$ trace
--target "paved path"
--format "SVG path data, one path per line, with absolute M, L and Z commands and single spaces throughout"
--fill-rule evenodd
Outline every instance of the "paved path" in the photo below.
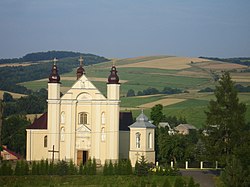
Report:
M 181 170 L 181 174 L 184 176 L 192 176 L 194 178 L 195 182 L 200 184 L 201 187 L 215 187 L 214 180 L 214 176 L 218 176 L 219 175 L 219 171 L 205 170 Z

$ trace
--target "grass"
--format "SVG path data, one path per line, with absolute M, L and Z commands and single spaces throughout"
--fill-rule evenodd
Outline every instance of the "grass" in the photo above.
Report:
M 40 176 L 4 176 L 0 177 L 0 186 L 60 186 L 82 186 L 101 187 L 105 185 L 108 186 L 122 186 L 127 187 L 132 184 L 136 186 L 140 186 L 140 185 L 143 180 L 148 187 L 155 181 L 158 186 L 162 186 L 166 177 L 172 185 L 173 185 L 177 177 L 173 176 L 158 176 L 152 175 L 143 177 L 139 177 L 134 175 L 124 176 L 104 176 L 100 175 L 86 176 L 46 176 L 42 175 Z M 188 182 L 189 177 L 181 177 Z
M 121 100 L 121 107 L 136 107 L 143 104 L 148 103 L 162 99 L 165 96 L 160 95 L 162 96 L 154 96 L 142 98 L 138 97 L 122 97 Z

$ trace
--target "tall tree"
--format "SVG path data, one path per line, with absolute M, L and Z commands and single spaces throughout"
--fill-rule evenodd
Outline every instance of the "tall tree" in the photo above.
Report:
M 150 115 L 151 120 L 153 120 L 153 124 L 157 126 L 165 117 L 162 111 L 163 109 L 163 105 L 159 104 L 155 105 L 154 107 L 152 107 Z
M 241 139 L 241 135 L 247 127 L 245 122 L 246 104 L 240 103 L 237 94 L 237 92 L 234 86 L 234 82 L 232 81 L 229 72 L 224 72 L 219 81 L 219 85 L 216 86 L 215 93 L 216 100 L 210 100 L 208 107 L 208 111 L 206 112 L 207 118 L 205 128 L 207 134 L 205 137 L 205 142 L 208 153 L 209 159 L 221 161 L 221 163 L 225 163 L 226 159 L 245 139 Z

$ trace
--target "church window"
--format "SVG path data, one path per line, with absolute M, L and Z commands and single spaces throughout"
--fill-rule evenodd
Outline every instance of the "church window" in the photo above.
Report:
M 140 137 L 141 135 L 138 131 L 136 134 L 136 148 L 140 148 Z
M 81 112 L 83 113 L 79 113 L 79 124 L 87 124 L 87 116 L 88 118 L 87 113 Z
M 61 140 L 62 142 L 65 141 L 65 128 L 63 126 L 61 129 Z
M 61 123 L 65 123 L 65 112 L 62 112 L 61 115 Z
M 44 146 L 46 149 L 47 145 L 47 141 L 48 143 L 47 136 L 48 135 L 44 136 Z
M 104 125 L 105 125 L 105 115 L 104 111 L 101 115 L 101 124 Z
M 148 148 L 152 148 L 152 133 L 149 133 L 148 136 Z
M 105 132 L 105 128 L 102 128 L 101 131 L 101 141 L 105 141 L 106 137 Z

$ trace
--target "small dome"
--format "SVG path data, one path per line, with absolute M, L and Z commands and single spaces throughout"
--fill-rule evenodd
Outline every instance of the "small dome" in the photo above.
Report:
M 83 67 L 83 57 L 79 57 L 81 58 L 79 60 L 80 64 L 79 68 L 78 68 L 76 73 L 77 77 L 77 81 L 84 73 L 85 75 L 85 69 Z
M 52 67 L 50 76 L 49 77 L 49 83 L 60 83 L 60 77 L 58 73 L 58 70 L 56 65 L 55 63 Z
M 119 84 L 119 76 L 118 78 L 116 67 L 113 65 L 110 72 L 111 72 L 111 73 L 108 78 L 108 84 Z
M 77 76 L 77 80 L 78 79 L 84 74 L 85 74 L 85 71 L 83 67 L 81 65 L 77 70 L 77 74 L 76 72 Z

